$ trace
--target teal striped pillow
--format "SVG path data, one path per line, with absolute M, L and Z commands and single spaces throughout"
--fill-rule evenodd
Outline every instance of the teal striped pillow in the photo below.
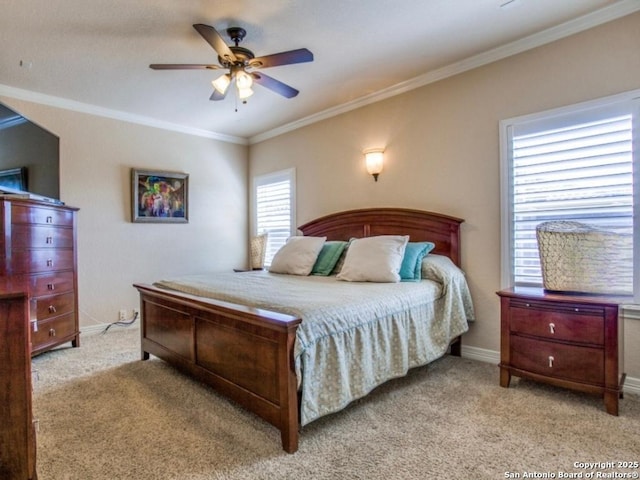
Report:
M 323 246 L 311 271 L 312 275 L 326 276 L 330 275 L 347 245 L 347 241 L 327 241 Z
M 431 242 L 409 242 L 406 246 L 404 255 L 400 270 L 401 281 L 421 281 L 421 267 L 423 258 L 435 247 L 435 244 Z

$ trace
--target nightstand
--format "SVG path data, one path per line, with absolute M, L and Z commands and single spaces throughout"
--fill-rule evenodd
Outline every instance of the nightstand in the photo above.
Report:
M 551 293 L 539 288 L 517 287 L 497 292 L 501 300 L 501 342 L 500 385 L 508 389 L 512 375 L 571 389 L 603 396 L 606 410 L 609 414 L 618 415 L 618 399 L 622 397 L 622 388 L 625 377 L 623 371 L 623 324 L 618 319 L 618 306 L 625 301 L 624 297 L 601 295 Z

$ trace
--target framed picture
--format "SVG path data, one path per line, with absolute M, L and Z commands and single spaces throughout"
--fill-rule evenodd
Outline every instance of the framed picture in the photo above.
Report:
M 132 221 L 142 223 L 188 223 L 188 174 L 182 173 L 157 171 L 137 169 L 132 169 Z
M 0 170 L 0 191 L 4 186 L 11 191 L 27 191 L 27 168 L 23 167 L 10 169 Z

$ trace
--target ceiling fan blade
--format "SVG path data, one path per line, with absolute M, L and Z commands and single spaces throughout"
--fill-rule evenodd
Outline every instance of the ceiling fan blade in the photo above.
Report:
M 228 88 L 227 91 L 223 94 L 222 94 L 217 90 L 214 89 L 214 90 L 211 96 L 210 95 L 210 100 L 214 101 L 218 101 L 223 100 L 226 96 L 226 92 L 228 92 Z
M 251 74 L 255 82 L 262 86 L 271 90 L 287 98 L 292 98 L 298 95 L 299 91 L 287 85 L 280 81 L 273 78 L 262 73 L 252 72 Z
M 221 36 L 213 27 L 202 24 L 194 24 L 193 26 L 207 42 L 211 45 L 221 58 L 233 63 L 237 61 L 237 58 L 225 42 Z
M 265 68 L 313 61 L 314 57 L 312 52 L 305 48 L 293 50 L 255 58 L 249 62 L 249 66 L 256 68 Z
M 209 69 L 214 70 L 224 68 L 220 66 L 215 64 L 150 64 L 149 67 L 155 70 L 163 70 L 186 69 Z

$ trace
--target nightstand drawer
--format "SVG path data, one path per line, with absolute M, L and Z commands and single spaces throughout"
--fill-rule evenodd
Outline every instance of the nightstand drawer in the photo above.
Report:
M 551 304 L 541 305 L 535 302 L 528 302 L 520 300 L 512 300 L 509 307 L 510 325 L 511 332 L 552 339 L 598 345 L 604 345 L 604 314 L 601 308 L 586 306 L 569 306 Z
M 573 381 L 597 384 L 602 384 L 604 380 L 604 351 L 598 348 L 570 345 L 552 342 L 541 341 L 514 335 L 511 339 L 511 365 L 515 368 L 550 377 L 567 379 Z

